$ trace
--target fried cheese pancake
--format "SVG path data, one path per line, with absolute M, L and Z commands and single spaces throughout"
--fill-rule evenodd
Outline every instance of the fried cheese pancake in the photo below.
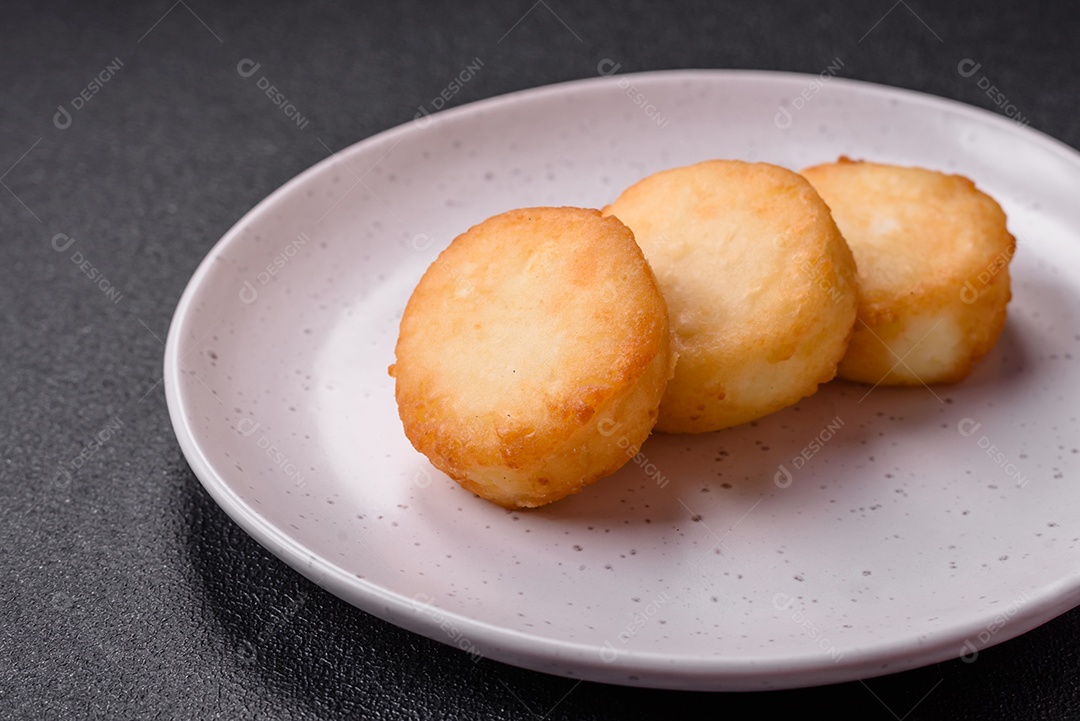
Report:
M 923 169 L 841 159 L 837 162 L 815 166 L 801 171 L 828 204 L 857 261 L 860 292 L 858 319 L 848 350 L 839 367 L 840 378 L 872 384 L 905 385 L 958 382 L 968 375 L 975 363 L 991 349 L 1004 327 L 1010 294 L 1009 265 L 1016 243 L 1007 229 L 1005 215 L 999 204 L 964 177 Z
M 802 176 L 775 165 L 728 160 L 714 160 L 655 173 L 632 186 L 603 212 L 628 224 L 649 261 L 668 306 L 677 363 L 661 404 L 657 430 L 672 432 L 706 432 L 746 423 L 797 402 L 834 377 L 854 323 L 856 304 L 855 268 L 852 256 L 823 201 Z
M 563 498 L 614 472 L 635 456 L 656 422 L 658 405 L 671 372 L 667 307 L 632 232 L 622 223 L 595 210 L 564 207 L 513 210 L 488 219 L 458 236 L 428 269 L 411 296 L 403 315 L 392 374 L 396 379 L 396 398 L 407 438 L 436 466 L 471 492 L 507 508 L 535 507 Z

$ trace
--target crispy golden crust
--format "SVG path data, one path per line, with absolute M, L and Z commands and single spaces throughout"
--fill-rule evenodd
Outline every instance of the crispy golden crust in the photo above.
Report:
M 1006 217 L 1000 206 L 965 177 L 923 169 L 840 159 L 836 162 L 808 168 L 801 172 L 823 196 L 857 260 L 860 291 L 858 319 L 851 343 L 838 371 L 841 378 L 873 384 L 910 385 L 961 381 L 976 362 L 990 350 L 1003 330 L 1010 293 L 1008 266 L 1016 245 L 1006 226 Z
M 669 307 L 677 365 L 660 407 L 658 430 L 673 432 L 706 432 L 748 422 L 796 402 L 833 378 L 852 329 L 856 305 L 853 258 L 822 200 L 802 176 L 770 164 L 717 160 L 655 173 L 626 190 L 604 213 L 618 217 L 632 229 L 652 267 Z
M 615 219 L 601 217 L 599 211 L 574 208 L 530 208 L 507 212 L 489 219 L 458 236 L 427 270 L 411 297 L 403 315 L 392 374 L 396 379 L 396 396 L 406 436 L 431 462 L 471 491 L 508 508 L 540 506 L 575 492 L 626 464 L 652 430 L 670 369 L 667 311 L 651 271 L 629 229 Z

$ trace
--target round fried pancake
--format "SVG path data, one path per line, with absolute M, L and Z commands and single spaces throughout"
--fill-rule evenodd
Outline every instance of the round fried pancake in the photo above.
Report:
M 657 430 L 676 432 L 707 432 L 747 422 L 799 401 L 833 378 L 855 320 L 854 260 L 823 202 L 802 176 L 771 164 L 716 160 L 656 173 L 633 185 L 603 211 L 620 219 L 632 229 L 652 267 L 668 305 L 677 364 L 661 404 Z
M 1008 264 L 1016 247 L 1001 207 L 966 178 L 925 169 L 841 160 L 801 171 L 824 198 L 856 258 L 860 291 L 858 321 L 847 353 L 839 365 L 840 378 L 874 384 L 907 385 L 961 381 L 995 343 L 1004 326 L 1010 293 Z
M 436 466 L 475 494 L 508 508 L 540 506 L 573 493 L 620 468 L 636 454 L 656 422 L 658 404 L 671 371 L 667 309 L 651 271 L 630 230 L 616 219 L 602 217 L 599 211 L 574 208 L 531 208 L 511 211 L 489 219 L 458 236 L 425 273 L 404 310 L 392 373 L 396 380 L 396 397 L 405 432 L 412 444 Z

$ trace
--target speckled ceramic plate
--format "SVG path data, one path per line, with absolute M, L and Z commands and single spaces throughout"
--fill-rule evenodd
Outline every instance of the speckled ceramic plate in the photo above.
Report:
M 1021 633 L 1080 603 L 1080 454 L 1080 334 L 1080 206 L 1069 195 L 1080 177 L 1080 160 L 1073 150 L 1001 116 L 911 92 L 823 77 L 757 72 L 688 71 L 605 77 L 523 92 L 428 116 L 354 145 L 297 177 L 253 209 L 212 249 L 181 298 L 169 335 L 164 375 L 170 412 L 183 451 L 208 492 L 248 533 L 312 580 L 374 615 L 471 653 L 556 674 L 623 684 L 692 689 L 757 689 L 820 684 L 876 675 L 961 656 L 972 662 L 985 647 Z M 402 308 L 424 269 L 456 234 L 494 213 L 531 204 L 601 206 L 649 172 L 714 157 L 771 161 L 794 169 L 842 154 L 961 172 L 1002 202 L 1018 242 L 1009 323 L 998 345 L 965 383 L 952 387 L 892 389 L 833 383 L 805 402 L 747 426 L 705 436 L 653 436 L 633 463 L 580 495 L 537 511 L 513 514 L 479 500 L 433 469 L 402 435 L 388 372 Z

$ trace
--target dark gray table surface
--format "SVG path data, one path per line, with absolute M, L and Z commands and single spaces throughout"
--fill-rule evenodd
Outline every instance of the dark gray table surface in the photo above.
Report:
M 1078 24 L 1067 3 L 931 3 L 926 0 L 840 2 L 578 3 L 527 0 L 459 8 L 440 3 L 210 3 L 205 0 L 155 0 L 144 4 L 5 2 L 0 34 L 0 399 L 0 718 L 567 718 L 677 718 L 694 705 L 709 715 L 820 710 L 832 717 L 919 719 L 1080 718 L 1080 610 L 981 653 L 975 663 L 953 661 L 900 674 L 821 688 L 755 694 L 692 694 L 581 683 L 480 660 L 367 615 L 308 582 L 247 537 L 208 497 L 185 462 L 169 424 L 161 382 L 164 338 L 177 300 L 201 258 L 241 215 L 281 184 L 335 150 L 409 120 L 473 57 L 483 57 L 484 69 L 448 105 L 595 74 L 600 59 L 619 58 L 622 72 L 670 68 L 760 68 L 818 73 L 837 56 L 845 60 L 839 75 L 937 94 L 1000 112 L 1004 109 L 957 66 L 970 57 L 1032 127 L 1080 147 L 1080 56 L 1071 42 Z M 257 61 L 308 122 L 301 129 L 236 68 L 245 57 Z M 97 282 L 69 258 L 75 249 L 98 272 Z

